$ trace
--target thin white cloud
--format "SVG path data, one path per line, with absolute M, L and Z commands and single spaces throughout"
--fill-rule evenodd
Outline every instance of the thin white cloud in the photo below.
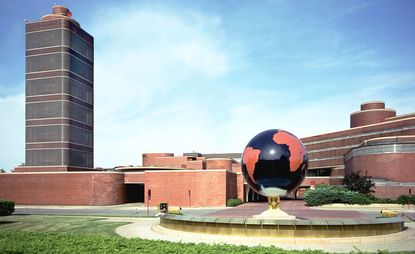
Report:
M 0 119 L 4 119 L 0 125 L 0 138 L 1 142 L 0 149 L 0 167 L 6 170 L 10 170 L 17 166 L 24 161 L 24 119 L 25 115 L 24 110 L 24 94 L 19 94 L 2 97 L 0 97 Z
M 112 9 L 98 15 L 91 32 L 95 37 L 96 52 L 95 57 L 95 157 L 96 165 L 108 167 L 120 164 L 137 164 L 141 162 L 140 153 L 155 151 L 171 151 L 177 153 L 194 149 L 200 144 L 204 144 L 201 149 L 212 144 L 210 120 L 214 118 L 214 113 L 209 107 L 214 103 L 209 96 L 204 95 L 210 90 L 201 88 L 201 83 L 212 84 L 229 72 L 229 60 L 220 37 L 220 18 L 192 12 L 185 12 L 181 15 L 167 10 L 157 10 L 132 8 L 128 10 Z M 209 131 L 204 130 L 208 127 Z

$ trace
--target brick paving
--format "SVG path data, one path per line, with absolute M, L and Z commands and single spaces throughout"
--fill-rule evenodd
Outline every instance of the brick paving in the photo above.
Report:
M 300 200 L 282 200 L 280 206 L 281 210 L 285 212 L 290 215 L 293 215 L 297 217 L 297 219 L 356 219 L 373 218 L 368 214 L 357 211 L 345 210 L 330 210 L 314 209 L 304 205 L 304 201 Z M 266 202 L 256 203 L 250 202 L 252 203 L 246 203 L 230 209 L 221 210 L 206 214 L 205 216 L 209 216 L 229 218 L 231 217 L 246 218 L 259 214 L 268 209 L 268 205 Z

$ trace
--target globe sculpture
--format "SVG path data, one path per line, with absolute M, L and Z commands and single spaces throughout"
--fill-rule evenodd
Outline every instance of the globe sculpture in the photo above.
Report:
M 275 211 L 267 212 L 267 214 L 273 213 L 283 217 L 287 214 L 279 210 L 280 196 L 288 194 L 294 190 L 301 184 L 305 177 L 308 166 L 308 156 L 304 145 L 296 136 L 286 131 L 277 129 L 272 129 L 261 132 L 251 139 L 245 148 L 242 157 L 242 173 L 248 185 L 256 192 L 261 195 L 268 197 L 269 209 L 280 211 Z

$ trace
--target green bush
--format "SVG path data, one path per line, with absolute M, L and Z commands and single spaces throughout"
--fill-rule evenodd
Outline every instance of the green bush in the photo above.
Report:
M 375 185 L 370 176 L 362 176 L 360 175 L 360 171 L 356 172 L 354 172 L 349 175 L 346 175 L 343 180 L 343 183 L 349 190 L 357 192 L 364 194 L 369 194 L 374 191 L 372 189 Z
M 408 204 L 408 195 L 403 195 L 399 196 L 396 200 L 396 203 L 401 204 Z M 411 204 L 415 204 L 415 196 L 412 195 L 410 201 Z
M 238 199 L 229 199 L 227 200 L 227 204 L 225 204 L 229 207 L 234 207 L 239 205 L 243 203 L 241 200 L 242 199 L 236 198 Z
M 0 216 L 4 216 L 11 215 L 14 211 L 15 203 L 12 201 L 4 200 L 0 200 Z
M 351 191 L 345 188 L 337 186 L 319 185 L 313 190 L 309 189 L 305 192 L 304 196 L 304 200 L 308 206 L 317 206 L 334 203 L 357 204 L 365 205 L 373 202 L 372 197 L 358 192 Z

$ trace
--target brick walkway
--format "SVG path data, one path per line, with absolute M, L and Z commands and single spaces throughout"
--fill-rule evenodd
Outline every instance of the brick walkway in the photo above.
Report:
M 339 210 L 326 210 L 314 209 L 304 205 L 304 201 L 300 200 L 282 200 L 280 206 L 281 210 L 282 210 L 288 214 L 296 216 L 298 220 L 299 219 L 331 219 L 364 218 L 370 218 L 371 216 L 357 211 Z M 259 214 L 267 209 L 268 209 L 268 204 L 264 202 L 262 203 L 246 203 L 236 207 L 222 210 L 206 214 L 205 216 L 223 217 L 227 218 L 232 217 L 247 218 Z

